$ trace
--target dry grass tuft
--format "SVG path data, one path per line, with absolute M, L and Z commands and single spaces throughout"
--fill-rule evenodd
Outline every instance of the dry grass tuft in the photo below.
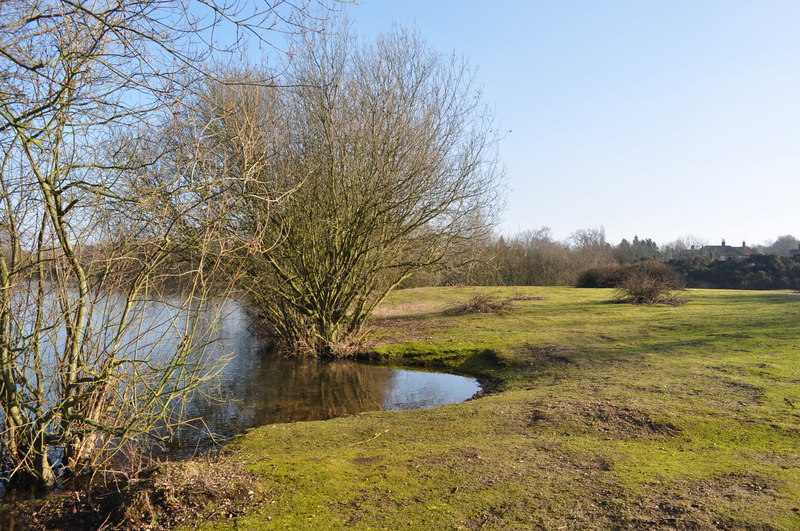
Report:
M 513 309 L 512 303 L 512 299 L 500 299 L 494 296 L 487 294 L 478 293 L 474 295 L 466 301 L 450 308 L 445 313 L 455 315 L 478 313 L 495 313 L 503 311 L 509 311 Z

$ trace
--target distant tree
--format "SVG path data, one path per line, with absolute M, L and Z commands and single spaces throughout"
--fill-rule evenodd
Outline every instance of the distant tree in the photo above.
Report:
M 633 261 L 633 255 L 630 242 L 626 239 L 623 238 L 618 246 L 614 250 L 614 255 L 618 262 L 622 264 L 627 263 Z
M 598 266 L 602 264 L 612 263 L 616 261 L 610 244 L 606 241 L 604 228 L 602 226 L 598 228 L 577 230 L 570 235 L 569 239 L 572 248 L 575 252 L 573 257 L 580 270 Z
M 631 245 L 634 260 L 641 260 L 657 258 L 659 257 L 659 249 L 657 244 L 649 238 L 641 240 L 636 235 Z
M 566 243 L 553 239 L 551 230 L 547 227 L 543 227 L 537 230 L 524 232 L 516 238 L 525 249 L 526 267 L 526 275 L 524 285 L 569 285 L 574 281 L 574 277 L 577 273 L 573 257 L 574 252 Z
M 668 260 L 679 258 L 691 254 L 700 253 L 702 248 L 707 245 L 707 241 L 698 237 L 689 235 L 675 240 L 666 244 L 661 247 L 661 259 Z
M 553 239 L 551 230 L 546 226 L 536 230 L 526 231 L 509 238 L 498 238 L 490 248 L 488 255 L 496 273 L 495 282 L 504 285 L 574 285 L 580 273 L 589 266 L 616 263 L 611 246 L 606 242 L 603 228 L 578 231 L 572 235 L 571 244 Z
M 575 252 L 567 243 L 554 240 L 548 226 L 539 229 L 523 232 L 507 239 L 502 237 L 496 240 L 489 250 L 490 262 L 496 274 L 494 282 L 503 285 L 571 285 L 579 271 L 579 267 L 575 261 Z
M 624 263 L 648 259 L 656 258 L 660 256 L 658 245 L 649 238 L 641 240 L 635 235 L 631 243 L 624 238 L 614 250 L 614 255 L 620 263 Z
M 762 254 L 770 254 L 786 256 L 790 255 L 790 251 L 798 250 L 798 245 L 800 241 L 792 235 L 788 234 L 777 237 L 773 242 L 760 246 L 756 246 L 757 251 Z

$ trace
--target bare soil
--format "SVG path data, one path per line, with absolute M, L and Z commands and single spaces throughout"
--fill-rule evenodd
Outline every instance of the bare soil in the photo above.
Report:
M 393 305 L 388 304 L 379 306 L 373 313 L 373 316 L 378 318 L 391 317 L 395 317 L 439 312 L 445 309 L 448 305 L 448 303 L 428 301 L 413 301 L 411 302 L 401 303 Z
M 204 459 L 198 458 L 186 462 L 166 464 L 146 471 L 138 478 L 119 485 L 96 488 L 90 491 L 73 491 L 51 496 L 45 499 L 18 503 L 6 510 L 5 520 L 12 529 L 41 530 L 114 529 L 157 531 L 171 529 L 192 518 L 232 518 L 254 509 L 268 500 L 252 473 L 245 471 L 241 463 L 225 458 Z
M 680 434 L 680 430 L 670 423 L 654 420 L 647 413 L 632 406 L 616 404 L 606 400 L 600 400 L 581 403 L 541 403 L 534 405 L 531 415 L 531 427 L 549 423 L 555 425 L 573 424 L 589 430 L 598 432 L 612 438 L 649 437 L 656 436 L 672 437 Z

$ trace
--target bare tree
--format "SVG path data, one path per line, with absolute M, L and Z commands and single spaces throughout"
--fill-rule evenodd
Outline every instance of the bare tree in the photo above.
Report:
M 266 164 L 246 185 L 252 188 L 242 203 L 244 233 L 258 235 L 261 250 L 280 242 L 272 251 L 252 253 L 244 258 L 250 279 L 244 284 L 258 311 L 289 350 L 326 356 L 346 356 L 368 316 L 387 293 L 415 272 L 439 265 L 450 249 L 488 232 L 498 199 L 498 173 L 491 121 L 473 84 L 472 72 L 461 59 L 432 52 L 412 33 L 397 28 L 379 38 L 374 45 L 358 46 L 345 30 L 323 39 L 317 46 L 304 48 L 281 81 L 287 88 L 261 95 L 262 101 L 281 100 L 281 105 L 267 105 L 284 112 L 270 115 L 257 129 L 275 132 L 262 140 Z M 245 93 L 219 90 L 209 104 L 226 128 L 242 128 L 244 113 L 220 112 L 224 108 L 244 108 Z M 288 190 L 296 190 L 278 205 L 248 199 L 260 196 L 273 197 Z
M 616 262 L 611 246 L 606 241 L 604 228 L 602 226 L 598 228 L 577 230 L 570 235 L 569 239 L 575 252 L 574 257 L 576 263 L 580 264 L 581 269 L 585 269 Z
M 308 17 L 315 2 L 266 2 L 261 5 L 204 1 L 195 3 L 154 0 L 5 0 L 0 9 L 0 339 L 0 395 L 2 456 L 12 466 L 14 480 L 28 479 L 42 486 L 53 486 L 57 467 L 76 474 L 120 448 L 122 441 L 169 423 L 180 399 L 209 374 L 205 352 L 213 331 L 213 315 L 202 311 L 210 297 L 218 261 L 208 261 L 227 247 L 214 219 L 224 207 L 214 203 L 221 192 L 207 183 L 161 182 L 152 178 L 153 168 L 170 155 L 170 144 L 149 143 L 145 132 L 158 123 L 167 122 L 200 79 L 215 77 L 204 61 L 217 51 L 240 51 L 248 35 L 269 44 L 269 31 L 293 32 L 317 29 L 325 17 Z M 177 263 L 171 238 L 177 226 L 195 228 L 191 260 Z M 167 298 L 164 271 L 177 275 L 180 292 Z M 156 314 L 147 306 L 155 300 L 159 306 Z M 185 172 L 191 172 L 192 162 L 186 160 Z M 221 47 L 219 35 L 230 35 Z
M 791 234 L 786 234 L 777 237 L 774 241 L 765 243 L 764 245 L 755 247 L 757 251 L 763 254 L 771 254 L 788 256 L 794 251 L 800 249 L 798 245 L 800 241 Z
M 667 260 L 680 258 L 689 254 L 700 254 L 703 247 L 708 245 L 707 241 L 701 238 L 691 235 L 687 235 L 670 242 L 663 246 L 662 253 L 662 259 Z
M 495 247 L 495 261 L 501 283 L 508 285 L 571 285 L 580 271 L 580 265 L 576 263 L 574 252 L 566 243 L 554 240 L 548 226 L 532 231 L 525 231 L 507 240 L 498 241 Z

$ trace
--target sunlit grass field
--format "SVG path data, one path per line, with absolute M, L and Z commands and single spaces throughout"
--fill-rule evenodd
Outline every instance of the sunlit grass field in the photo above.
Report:
M 691 290 L 682 295 L 688 302 L 679 306 L 638 306 L 612 303 L 612 290 L 526 287 L 522 288 L 429 288 L 398 291 L 389 297 L 372 322 L 364 355 L 380 356 L 390 364 L 440 367 L 481 377 L 489 391 L 486 397 L 429 410 L 406 412 L 376 412 L 328 421 L 275 425 L 252 430 L 229 448 L 255 474 L 268 501 L 253 511 L 224 521 L 204 522 L 209 527 L 324 529 L 341 527 L 433 529 L 712 528 L 800 529 L 800 293 Z M 480 292 L 502 299 L 515 298 L 511 310 L 490 314 L 456 314 L 446 311 Z

